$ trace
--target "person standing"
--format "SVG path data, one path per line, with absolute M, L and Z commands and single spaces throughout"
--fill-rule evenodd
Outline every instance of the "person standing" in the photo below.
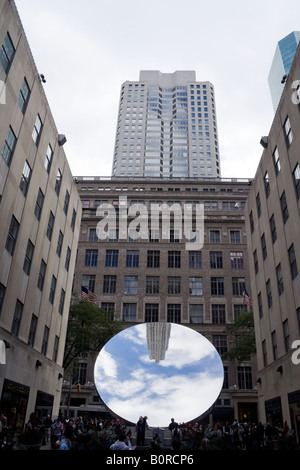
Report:
M 150 429 L 149 428 L 147 421 L 148 417 L 146 416 L 142 417 L 141 415 L 136 425 L 136 430 L 137 434 L 136 443 L 137 446 L 144 446 L 145 444 L 145 433 L 146 429 Z

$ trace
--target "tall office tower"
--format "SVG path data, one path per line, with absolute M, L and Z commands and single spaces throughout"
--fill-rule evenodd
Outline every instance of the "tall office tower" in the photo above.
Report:
M 291 66 L 299 43 L 300 37 L 300 31 L 294 31 L 279 41 L 276 48 L 268 78 L 269 85 L 274 111 L 276 112 L 285 84 L 285 76 L 288 75 Z
M 177 71 L 173 73 L 162 73 L 158 71 L 140 71 L 140 79 L 137 83 L 127 81 L 122 85 L 118 118 L 112 176 L 149 177 L 169 178 L 174 177 L 220 177 L 220 172 L 218 140 L 214 92 L 213 85 L 209 82 L 196 82 L 195 71 Z

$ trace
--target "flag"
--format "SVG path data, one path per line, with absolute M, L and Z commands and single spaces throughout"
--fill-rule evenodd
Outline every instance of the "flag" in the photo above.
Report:
M 253 309 L 253 305 L 248 293 L 247 290 L 243 290 L 245 291 L 243 293 L 245 302 L 247 303 L 250 309 Z
M 86 288 L 87 287 L 81 286 L 81 289 L 82 299 L 86 300 L 93 303 L 94 304 L 96 304 L 96 298 L 95 294 Z

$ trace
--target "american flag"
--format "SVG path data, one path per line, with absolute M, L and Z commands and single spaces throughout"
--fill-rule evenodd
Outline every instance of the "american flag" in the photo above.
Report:
M 253 305 L 248 293 L 247 290 L 243 290 L 245 291 L 243 293 L 245 302 L 247 303 L 250 309 L 253 309 Z
M 94 304 L 96 304 L 96 295 L 85 287 L 83 286 L 81 286 L 81 289 L 82 299 L 86 300 L 93 303 Z

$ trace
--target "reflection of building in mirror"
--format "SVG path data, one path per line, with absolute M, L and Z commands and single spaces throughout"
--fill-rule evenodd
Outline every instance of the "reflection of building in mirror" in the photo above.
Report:
M 171 324 L 163 322 L 156 322 L 154 323 L 147 323 L 147 344 L 149 351 L 149 358 L 154 359 L 156 363 L 157 363 L 165 358 L 165 354 L 168 348 L 169 341 L 171 330 Z

